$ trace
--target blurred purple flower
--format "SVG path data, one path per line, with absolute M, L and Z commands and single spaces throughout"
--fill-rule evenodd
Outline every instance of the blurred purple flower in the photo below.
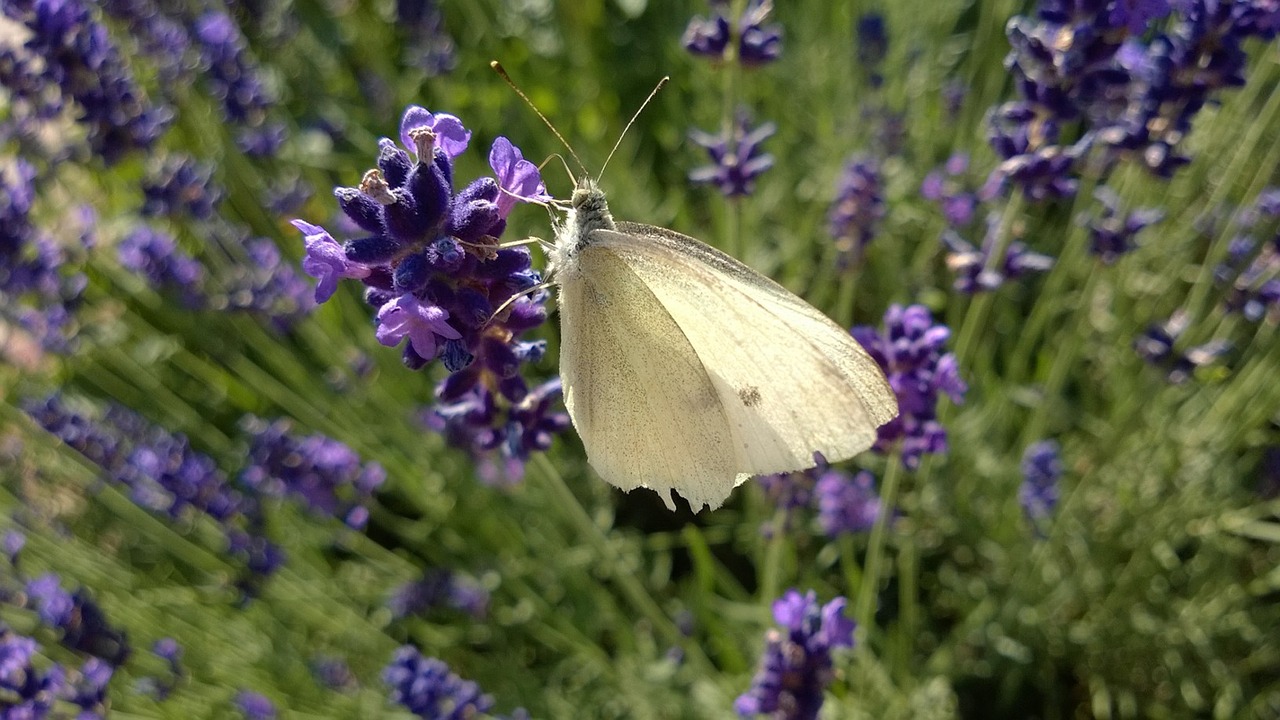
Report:
M 692 54 L 720 62 L 726 59 L 731 38 L 738 38 L 735 59 L 745 67 L 754 67 L 772 62 L 780 56 L 782 39 L 781 27 L 777 25 L 766 25 L 773 6 L 772 0 L 747 0 L 740 17 L 734 20 L 729 17 L 730 3 L 725 0 L 709 0 L 711 12 L 709 18 L 695 17 L 687 26 L 681 41 L 683 46 Z
M 823 692 L 833 678 L 832 649 L 852 647 L 855 623 L 843 616 L 847 600 L 839 596 L 825 605 L 818 605 L 816 593 L 811 590 L 804 596 L 792 588 L 773 604 L 773 615 L 781 630 L 769 630 L 765 637 L 765 647 L 760 666 L 749 689 L 735 700 L 734 707 L 739 716 L 746 718 L 759 715 L 788 720 L 815 720 L 823 703 Z
M 751 129 L 749 115 L 745 109 L 739 109 L 733 127 L 717 136 L 697 130 L 690 131 L 690 138 L 709 152 L 713 164 L 694 169 L 689 174 L 690 181 L 696 184 L 713 184 L 727 197 L 739 197 L 753 194 L 756 178 L 774 165 L 773 155 L 760 152 L 762 143 L 776 131 L 776 125 L 767 122 Z
M 879 163 L 870 158 L 858 156 L 851 159 L 845 166 L 836 188 L 836 197 L 828 212 L 828 230 L 834 239 L 838 254 L 838 265 L 841 270 L 858 268 L 867 248 L 879 229 L 879 224 L 886 214 L 886 208 L 883 196 L 883 181 Z
M 1049 440 L 1035 443 L 1027 447 L 1022 458 L 1021 466 L 1023 482 L 1019 490 L 1019 501 L 1026 517 L 1036 528 L 1046 518 L 1050 516 L 1058 503 L 1059 495 L 1058 481 L 1063 473 L 1063 466 L 1060 456 L 1060 445 L 1055 441 Z

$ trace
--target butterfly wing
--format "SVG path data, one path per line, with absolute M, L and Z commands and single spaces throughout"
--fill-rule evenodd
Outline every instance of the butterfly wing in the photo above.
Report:
M 868 449 L 875 441 L 877 428 L 897 415 L 897 399 L 876 362 L 850 335 L 821 312 L 781 286 L 729 256 L 690 237 L 648 225 L 619 222 L 617 231 L 600 230 L 591 236 L 594 244 L 617 255 L 658 301 L 692 345 L 712 383 L 729 424 L 735 472 L 753 475 L 797 470 L 813 466 L 813 452 L 821 452 L 829 461 L 838 461 Z
M 703 504 L 720 505 L 738 481 L 728 421 L 718 392 L 692 344 L 659 299 L 612 249 L 592 244 L 578 252 L 574 265 L 557 272 L 562 335 L 560 365 L 567 409 L 584 444 L 590 464 L 603 479 L 626 491 L 642 486 L 657 490 L 670 509 L 675 510 L 669 491 L 675 487 L 697 509 Z

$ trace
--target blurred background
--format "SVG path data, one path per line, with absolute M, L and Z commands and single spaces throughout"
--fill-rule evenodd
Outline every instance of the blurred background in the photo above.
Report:
M 0 28 L 0 557 L 0 717 L 851 718 L 1280 717 L 1280 341 L 1280 54 L 1280 9 L 1273 0 L 766 2 L 361 1 L 4 0 Z M 475 244 L 554 238 L 556 211 L 498 196 L 522 172 L 501 137 L 537 166 L 550 196 L 567 199 L 578 175 L 599 176 L 615 218 L 667 227 L 717 245 L 805 298 L 852 331 L 884 368 L 904 409 L 871 450 L 849 462 L 745 483 L 717 511 L 669 510 L 651 490 L 621 493 L 591 473 L 559 398 L 555 298 L 535 290 L 494 326 L 482 320 L 545 277 L 545 254 L 536 243 L 486 255 Z M 429 164 L 404 129 L 449 126 L 448 114 L 470 133 L 464 148 L 438 140 Z M 569 143 L 585 169 L 488 64 L 496 58 Z M 430 167 L 446 180 L 442 215 L 424 211 Z M 622 135 L 627 122 L 665 75 L 672 78 Z

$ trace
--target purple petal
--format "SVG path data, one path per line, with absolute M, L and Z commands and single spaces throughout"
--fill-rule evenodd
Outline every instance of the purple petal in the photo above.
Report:
M 537 166 L 523 158 L 521 151 L 506 138 L 500 136 L 494 140 L 489 157 L 489 162 L 497 177 L 499 186 L 503 191 L 496 201 L 500 217 L 505 218 L 518 201 L 548 201 L 552 198 L 547 194 Z
M 407 108 L 402 118 L 400 129 L 400 139 L 405 148 L 416 152 L 417 145 L 411 137 L 411 131 L 425 127 L 436 135 L 435 146 L 441 149 L 450 157 L 455 158 L 463 153 L 468 145 L 471 134 L 457 117 L 446 113 L 433 114 L 421 106 L 414 105 Z

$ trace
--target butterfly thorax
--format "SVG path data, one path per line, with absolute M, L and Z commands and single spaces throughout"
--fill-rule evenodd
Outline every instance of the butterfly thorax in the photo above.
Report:
M 592 233 L 598 230 L 612 230 L 616 228 L 607 204 L 605 193 L 597 187 L 594 181 L 588 179 L 579 182 L 573 193 L 571 200 L 571 208 L 565 221 L 557 230 L 556 242 L 551 254 L 551 266 L 553 275 L 557 270 L 572 266 L 577 252 L 590 243 Z

